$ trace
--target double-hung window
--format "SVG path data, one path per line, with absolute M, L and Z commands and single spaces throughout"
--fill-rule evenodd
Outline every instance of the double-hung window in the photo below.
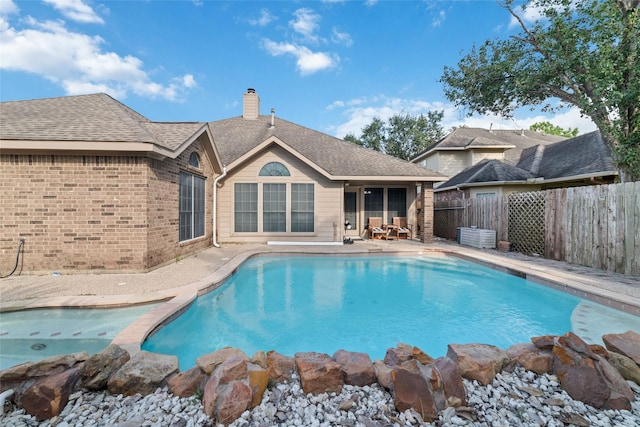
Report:
M 314 232 L 314 184 L 301 184 L 291 183 L 291 232 Z
M 263 232 L 286 232 L 286 184 L 280 183 L 263 183 Z
M 179 197 L 179 240 L 184 241 L 204 236 L 205 232 L 205 179 L 201 177 L 185 172 L 180 172 Z
M 234 183 L 234 209 L 235 213 L 234 228 L 236 232 L 258 232 L 258 183 Z

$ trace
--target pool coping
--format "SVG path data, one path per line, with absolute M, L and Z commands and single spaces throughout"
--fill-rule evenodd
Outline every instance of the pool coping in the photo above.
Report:
M 122 330 L 111 342 L 124 348 L 132 355 L 140 351 L 144 341 L 159 328 L 185 311 L 198 296 L 214 290 L 225 282 L 244 262 L 253 257 L 274 255 L 283 256 L 301 255 L 336 256 L 360 256 L 365 255 L 390 256 L 438 254 L 466 259 L 494 269 L 519 276 L 536 283 L 546 286 L 629 313 L 640 316 L 640 298 L 621 294 L 598 286 L 599 279 L 592 279 L 588 277 L 546 266 L 533 264 L 459 246 L 447 247 L 424 246 L 410 249 L 383 249 L 374 247 L 348 252 L 331 253 L 315 251 L 310 247 L 292 249 L 275 252 L 262 249 L 245 251 L 231 258 L 212 273 L 201 279 L 186 285 L 157 291 L 145 294 L 135 294 L 41 298 L 27 301 L 14 301 L 3 305 L 2 312 L 37 308 L 90 307 L 114 308 L 149 303 L 166 301 L 158 307 L 141 316 Z

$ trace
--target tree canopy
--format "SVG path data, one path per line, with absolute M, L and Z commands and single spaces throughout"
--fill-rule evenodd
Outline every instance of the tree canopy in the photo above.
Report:
M 406 160 L 411 158 L 439 140 L 444 136 L 444 130 L 441 123 L 443 116 L 443 111 L 429 111 L 426 116 L 422 114 L 416 116 L 408 114 L 397 114 L 391 117 L 385 122 L 375 116 L 371 123 L 362 128 L 362 134 L 358 137 L 352 134 L 345 135 L 344 140 Z
M 570 128 L 566 129 L 559 126 L 554 125 L 546 120 L 542 122 L 537 122 L 530 126 L 529 130 L 535 131 L 542 132 L 549 135 L 554 135 L 563 136 L 569 138 L 576 137 L 578 134 L 578 128 Z
M 457 105 L 468 108 L 469 112 L 500 114 L 512 118 L 515 109 L 523 106 L 542 107 L 543 111 L 553 112 L 568 106 L 577 106 L 582 114 L 591 118 L 613 151 L 617 163 L 628 180 L 640 180 L 640 23 L 639 0 L 531 0 L 520 8 L 514 6 L 514 0 L 506 0 L 501 5 L 508 11 L 519 27 L 519 33 L 507 39 L 487 40 L 479 46 L 474 46 L 458 63 L 456 67 L 445 67 L 441 80 L 446 96 Z M 523 16 L 528 11 L 537 11 L 539 18 L 529 25 Z

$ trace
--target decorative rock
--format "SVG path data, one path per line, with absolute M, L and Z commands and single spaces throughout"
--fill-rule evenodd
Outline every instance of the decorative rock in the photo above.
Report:
M 436 360 L 417 347 L 413 347 L 412 349 L 411 356 L 415 359 L 417 360 L 424 365 L 427 365 L 432 363 Z
M 264 351 L 258 351 L 252 356 L 251 361 L 251 363 L 256 364 L 263 368 L 263 369 L 267 369 L 266 355 Z
M 131 359 L 110 377 L 108 381 L 108 389 L 111 394 L 122 394 L 126 396 L 130 396 L 139 393 L 144 395 L 153 393 L 157 388 L 165 385 L 169 377 L 179 371 L 178 358 L 174 356 L 152 353 L 145 351 L 140 351 L 134 355 Z
M 476 380 L 485 385 L 489 384 L 502 369 L 508 365 L 509 357 L 505 351 L 495 346 L 483 344 L 449 344 L 448 349 L 447 356 L 457 364 L 460 370 L 462 377 L 469 379 Z
M 383 387 L 388 390 L 393 390 L 393 381 L 391 373 L 393 369 L 385 364 L 382 360 L 374 360 L 374 368 L 376 372 L 377 383 Z
M 411 359 L 412 349 L 410 348 L 405 350 L 397 348 L 389 348 L 386 353 L 384 360 L 385 364 L 391 367 L 400 366 L 402 363 Z
M 444 394 L 444 399 L 445 403 L 444 407 L 438 407 L 439 411 L 447 407 L 452 406 L 456 407 L 461 406 L 466 406 L 466 391 L 462 380 L 462 376 L 459 368 L 457 364 L 447 357 L 442 357 L 435 360 L 432 366 L 439 374 L 441 386 L 436 386 L 432 380 L 431 387 L 434 392 L 441 390 Z
M 413 408 L 421 414 L 424 421 L 431 421 L 436 418 L 438 412 L 433 397 L 431 389 L 426 380 L 420 372 L 417 372 L 413 369 L 408 369 L 404 366 L 400 366 L 393 369 L 392 373 L 394 392 L 394 403 L 397 410 L 403 412 Z
M 333 357 L 337 363 L 341 365 L 344 372 L 344 382 L 349 385 L 362 386 L 372 384 L 376 381 L 376 375 L 374 367 L 368 354 L 365 353 L 351 352 L 343 350 L 339 350 L 334 353 Z
M 89 390 L 101 390 L 106 388 L 109 377 L 130 360 L 130 355 L 126 350 L 115 344 L 111 344 L 101 351 L 89 357 L 85 362 L 80 372 L 83 387 Z
M 631 409 L 631 402 L 634 398 L 633 392 L 621 376 L 605 358 L 593 352 L 587 344 L 574 334 L 570 332 L 558 338 L 553 350 L 553 362 L 554 370 L 560 381 L 561 386 L 572 397 L 597 408 L 620 409 Z
M 294 359 L 296 367 L 301 379 L 302 387 L 305 393 L 319 394 L 322 393 L 340 392 L 344 384 L 342 367 L 327 354 L 312 352 L 299 352 L 294 355 Z
M 219 423 L 227 425 L 239 418 L 250 406 L 252 399 L 252 393 L 250 388 L 243 381 L 234 381 L 225 385 L 219 393 L 213 413 L 209 415 Z
M 295 363 L 293 358 L 280 354 L 273 350 L 268 352 L 267 351 L 266 360 L 267 370 L 272 381 L 278 383 L 285 382 L 289 382 L 295 369 Z
M 45 377 L 38 380 L 22 394 L 21 398 L 22 406 L 26 412 L 32 415 L 39 421 L 51 418 L 60 414 L 66 405 L 71 394 L 78 388 L 80 377 L 80 368 L 76 367 L 67 370 L 63 372 Z
M 551 335 L 532 337 L 531 341 L 537 348 L 542 349 L 552 350 L 556 340 L 559 336 Z
M 36 362 L 28 362 L 17 365 L 4 370 L 0 371 L 0 391 L 4 391 L 8 389 L 15 388 L 20 384 L 26 381 L 61 373 L 77 364 L 85 361 L 88 357 L 88 353 L 84 351 L 66 355 L 56 356 L 52 356 Z
M 248 362 L 249 358 L 247 356 L 242 350 L 230 347 L 226 347 L 224 348 L 205 355 L 201 356 L 196 359 L 196 365 L 202 369 L 209 376 L 215 369 L 219 365 L 226 360 L 232 357 L 236 357 L 244 360 Z
M 252 400 L 250 406 L 252 408 L 260 404 L 264 393 L 269 383 L 269 376 L 268 371 L 259 365 L 251 363 L 247 365 L 249 384 L 252 394 Z
M 628 357 L 633 360 L 636 364 L 640 365 L 640 334 L 633 331 L 628 331 L 622 334 L 607 334 L 602 337 L 604 343 L 608 350 L 610 350 Z
M 619 372 L 624 379 L 632 381 L 636 383 L 636 384 L 640 384 L 640 367 L 633 360 L 626 356 L 618 353 L 614 351 L 608 351 L 608 360 L 611 365 Z
M 220 383 L 229 383 L 233 381 L 246 379 L 248 375 L 247 366 L 248 362 L 248 358 L 246 359 L 233 355 L 217 366 L 214 372 L 220 379 Z
M 542 349 L 531 343 L 524 343 L 522 344 L 516 344 L 507 349 L 507 354 L 511 359 L 516 360 L 519 365 L 525 369 L 532 371 L 538 374 L 551 373 L 553 366 L 553 359 L 551 349 L 542 348 Z
M 186 371 L 174 375 L 168 380 L 167 385 L 170 392 L 175 395 L 181 397 L 187 397 L 194 396 L 198 390 L 202 390 L 209 377 L 197 366 Z

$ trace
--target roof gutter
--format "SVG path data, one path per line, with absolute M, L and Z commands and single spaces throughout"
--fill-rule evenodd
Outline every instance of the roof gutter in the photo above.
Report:
M 217 241 L 217 190 L 219 182 L 226 177 L 227 173 L 226 169 L 226 165 L 223 166 L 222 174 L 215 178 L 213 185 L 213 230 L 212 243 L 215 248 L 220 248 L 220 244 Z

